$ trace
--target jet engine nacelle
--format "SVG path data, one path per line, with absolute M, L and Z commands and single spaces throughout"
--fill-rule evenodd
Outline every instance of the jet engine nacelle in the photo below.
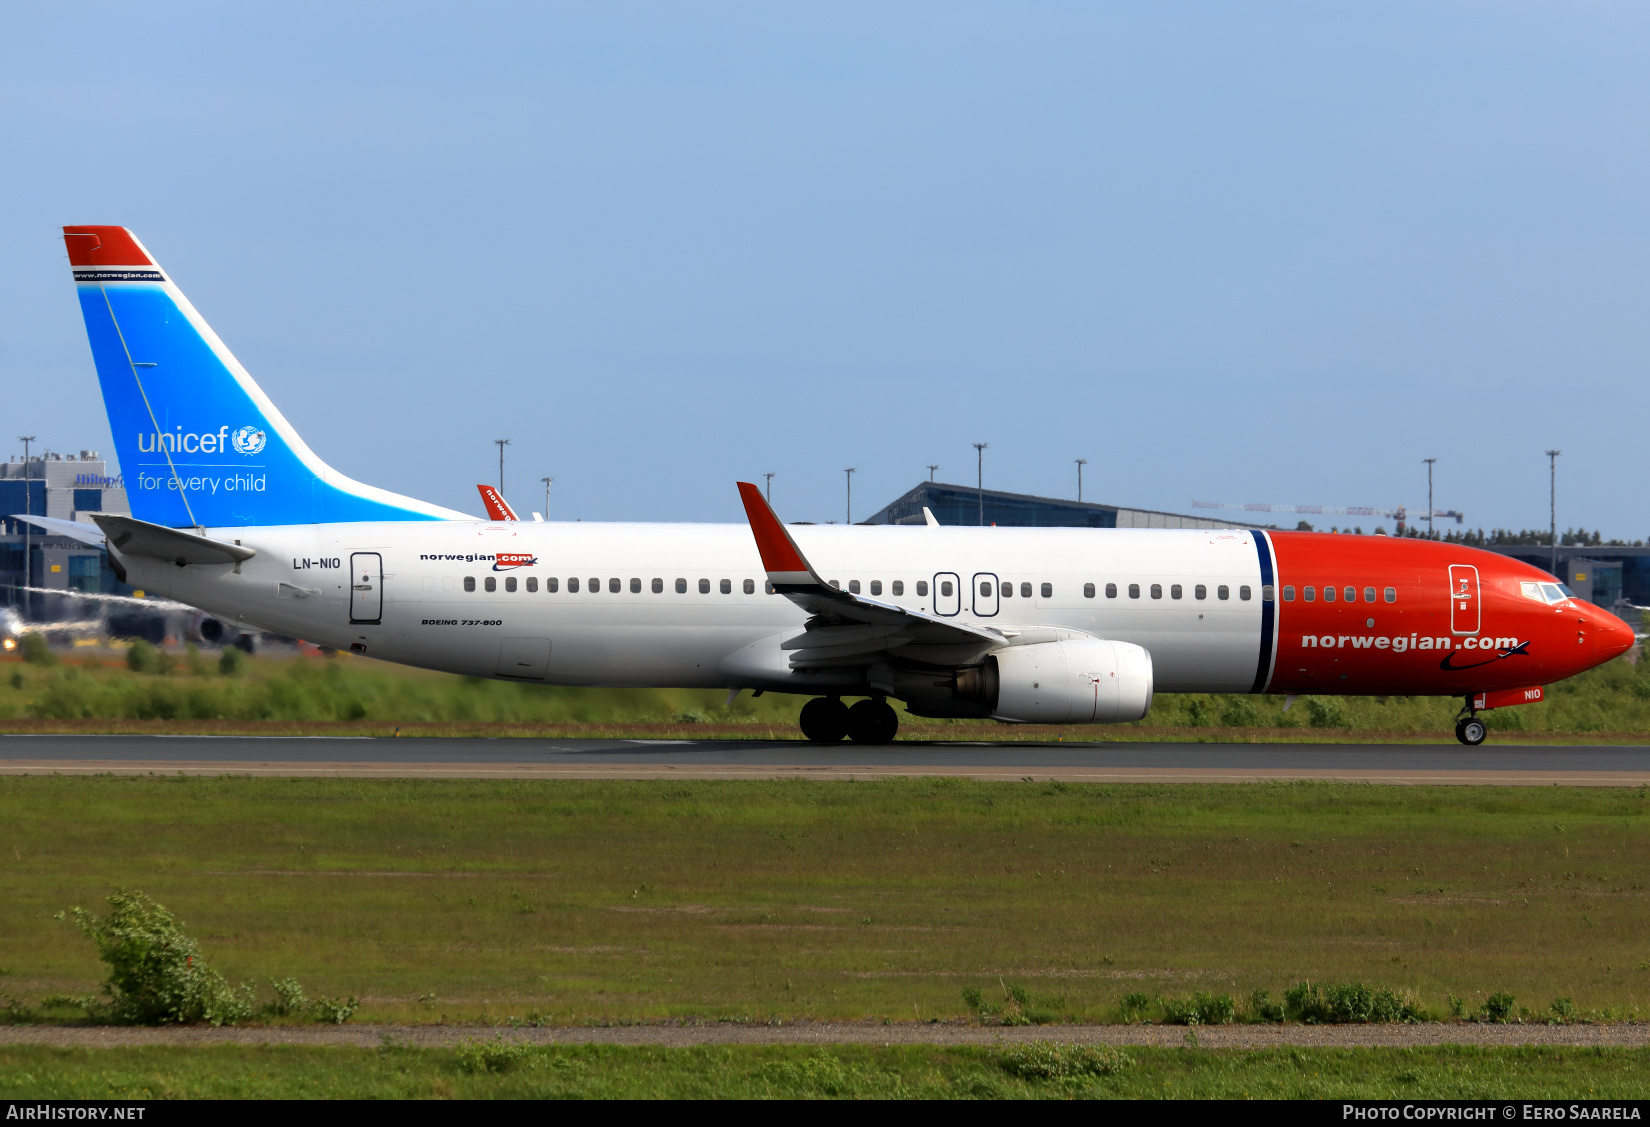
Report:
M 1153 672 L 1150 654 L 1137 644 L 1099 639 L 1078 639 L 1017 646 L 999 650 L 987 658 L 986 667 L 995 671 L 979 678 L 980 688 L 995 698 L 983 700 L 995 718 L 1010 721 L 1056 723 L 1114 723 L 1136 721 L 1147 715 L 1153 696 Z

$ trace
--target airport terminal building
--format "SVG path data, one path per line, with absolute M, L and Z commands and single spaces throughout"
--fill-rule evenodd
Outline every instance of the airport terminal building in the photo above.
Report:
M 125 590 L 109 567 L 106 552 L 65 537 L 54 536 L 12 518 L 12 514 L 31 514 L 60 519 L 85 520 L 91 512 L 129 514 L 130 510 L 122 478 L 108 474 L 106 464 L 96 451 L 83 450 L 77 455 L 46 454 L 0 463 L 0 559 L 0 605 L 33 605 L 21 588 L 122 594 Z
M 1115 505 L 1034 496 L 945 483 L 923 482 L 860 524 L 924 524 L 923 508 L 927 507 L 941 525 L 990 525 L 1035 527 L 1142 528 L 1234 528 L 1231 521 L 1123 507 Z

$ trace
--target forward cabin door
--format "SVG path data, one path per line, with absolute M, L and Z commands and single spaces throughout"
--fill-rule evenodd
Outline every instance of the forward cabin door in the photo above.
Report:
M 1450 616 L 1452 633 L 1456 635 L 1473 635 L 1479 632 L 1481 624 L 1481 606 L 1479 576 L 1476 567 L 1471 565 L 1449 565 L 1450 593 Z
M 377 624 L 381 622 L 383 589 L 382 559 L 380 553 L 355 553 L 351 555 L 350 596 L 350 623 L 355 624 Z

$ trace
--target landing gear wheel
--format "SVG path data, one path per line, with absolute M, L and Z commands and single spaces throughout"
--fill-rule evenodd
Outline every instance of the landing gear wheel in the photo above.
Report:
M 898 729 L 898 718 L 893 708 L 883 700 L 866 699 L 856 703 L 847 710 L 847 733 L 852 742 L 863 744 L 887 744 L 893 741 Z
M 1483 743 L 1487 735 L 1487 728 L 1484 722 L 1475 717 L 1469 717 L 1457 721 L 1455 729 L 1456 738 L 1464 745 L 1477 746 Z
M 833 743 L 841 741 L 849 729 L 849 709 L 837 698 L 816 698 L 806 703 L 800 712 L 799 723 L 803 734 L 808 740 L 818 743 Z

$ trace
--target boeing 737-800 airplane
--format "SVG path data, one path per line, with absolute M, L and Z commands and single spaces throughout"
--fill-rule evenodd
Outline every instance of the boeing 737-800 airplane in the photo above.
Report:
M 1454 695 L 1464 700 L 1456 734 L 1469 745 L 1485 738 L 1479 710 L 1542 699 L 1542 687 L 1622 654 L 1635 639 L 1621 620 L 1568 594 L 1553 576 L 1498 554 L 1431 541 L 1253 530 L 1136 530 L 782 525 L 754 485 L 739 484 L 747 525 L 564 523 L 475 518 L 348 479 L 317 458 L 137 239 L 121 226 L 66 226 L 68 252 L 133 516 L 94 515 L 95 524 L 18 517 L 107 547 L 121 578 L 247 629 L 267 630 L 422 668 L 548 684 L 725 688 L 807 694 L 801 728 L 811 740 L 888 741 L 898 726 L 890 697 L 916 715 L 1065 723 L 1126 722 L 1144 717 L 1155 692 Z

